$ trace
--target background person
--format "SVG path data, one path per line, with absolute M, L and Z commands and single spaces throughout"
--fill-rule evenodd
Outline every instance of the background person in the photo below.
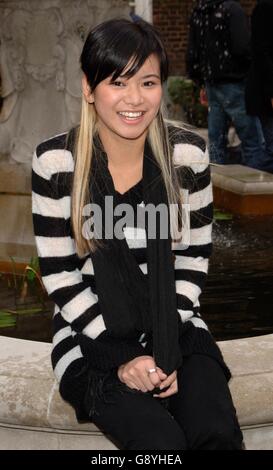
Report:
M 201 86 L 205 85 L 209 106 L 208 123 L 210 161 L 222 164 L 230 163 L 227 157 L 227 129 L 228 121 L 232 121 L 238 136 L 242 144 L 242 163 L 255 168 L 259 168 L 263 159 L 263 153 L 262 142 L 257 127 L 257 122 L 255 118 L 247 114 L 245 103 L 245 80 L 250 64 L 250 33 L 247 19 L 239 2 L 231 0 L 199 0 L 191 16 L 188 46 L 186 58 L 188 76 Z
M 246 103 L 248 113 L 259 117 L 261 123 L 265 146 L 265 155 L 261 169 L 273 173 L 273 31 L 273 0 L 259 0 L 253 12 L 251 20 L 252 26 L 252 52 L 253 62 L 248 77 L 246 89 Z

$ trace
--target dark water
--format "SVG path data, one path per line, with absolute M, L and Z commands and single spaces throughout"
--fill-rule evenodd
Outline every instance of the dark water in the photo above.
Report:
M 235 217 L 231 220 L 214 221 L 213 234 L 214 249 L 210 264 L 209 274 L 204 292 L 201 297 L 202 313 L 216 339 L 228 339 L 273 333 L 273 217 Z
M 234 217 L 233 220 L 214 221 L 213 235 L 214 249 L 211 259 L 209 273 L 205 289 L 201 296 L 201 312 L 215 338 L 220 340 L 261 335 L 273 332 L 273 217 Z M 48 301 L 46 313 L 18 316 L 16 326 L 12 328 L 0 328 L 0 334 L 39 341 L 51 341 L 51 317 L 54 305 Z M 13 292 L 6 287 L 4 282 L 0 280 L 0 309 L 7 306 L 13 308 Z
M 47 299 L 42 307 L 37 297 L 37 296 L 30 293 L 24 301 L 20 301 L 19 294 L 14 288 L 12 275 L 9 279 L 9 284 L 7 275 L 5 274 L 0 277 L 0 323 L 5 317 L 4 312 L 16 311 L 16 307 L 19 309 L 31 309 L 35 308 L 40 309 L 40 313 L 27 313 L 13 314 L 8 318 L 12 318 L 15 324 L 12 326 L 0 327 L 0 335 L 39 341 L 51 342 L 52 338 L 51 330 L 52 322 L 52 316 L 55 304 Z

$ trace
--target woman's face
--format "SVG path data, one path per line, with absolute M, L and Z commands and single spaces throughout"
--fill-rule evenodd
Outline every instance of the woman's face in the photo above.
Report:
M 114 135 L 127 139 L 137 139 L 147 132 L 149 126 L 157 114 L 160 106 L 162 95 L 162 87 L 160 77 L 160 66 L 159 61 L 156 55 L 151 55 L 135 75 L 130 78 L 118 77 L 114 83 L 111 83 L 111 76 L 100 82 L 92 94 L 85 94 L 86 98 L 89 102 L 93 102 L 96 109 L 99 130 L 103 133 L 107 133 L 109 137 Z

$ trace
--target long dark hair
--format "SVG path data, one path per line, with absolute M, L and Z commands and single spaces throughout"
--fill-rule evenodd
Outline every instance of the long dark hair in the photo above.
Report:
M 150 24 L 143 20 L 132 21 L 125 19 L 113 19 L 101 23 L 90 31 L 85 41 L 80 58 L 81 67 L 86 77 L 92 93 L 98 84 L 111 75 L 113 81 L 120 76 L 129 63 L 129 67 L 125 76 L 129 78 L 137 72 L 151 54 L 156 54 L 160 62 L 161 83 L 168 78 L 168 60 L 165 48 L 156 29 Z M 92 170 L 93 138 L 97 131 L 97 117 L 94 105 L 87 102 L 83 94 L 82 99 L 81 121 L 79 127 L 74 130 L 74 149 L 73 153 L 75 162 L 72 190 L 72 201 L 71 222 L 78 255 L 83 257 L 87 252 L 95 250 L 102 242 L 95 238 L 90 240 L 84 237 L 82 232 L 83 218 L 83 207 L 92 200 L 89 189 L 89 180 Z M 160 109 L 156 117 L 149 126 L 148 137 L 151 147 L 161 169 L 167 192 L 169 203 L 179 203 L 181 199 L 179 186 L 173 166 L 167 127 L 163 118 L 163 103 L 161 103 Z

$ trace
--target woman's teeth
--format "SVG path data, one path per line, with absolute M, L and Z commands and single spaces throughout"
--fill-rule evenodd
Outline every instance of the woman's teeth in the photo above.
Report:
M 117 113 L 127 118 L 128 119 L 136 119 L 140 117 L 145 113 L 143 112 L 121 112 Z

